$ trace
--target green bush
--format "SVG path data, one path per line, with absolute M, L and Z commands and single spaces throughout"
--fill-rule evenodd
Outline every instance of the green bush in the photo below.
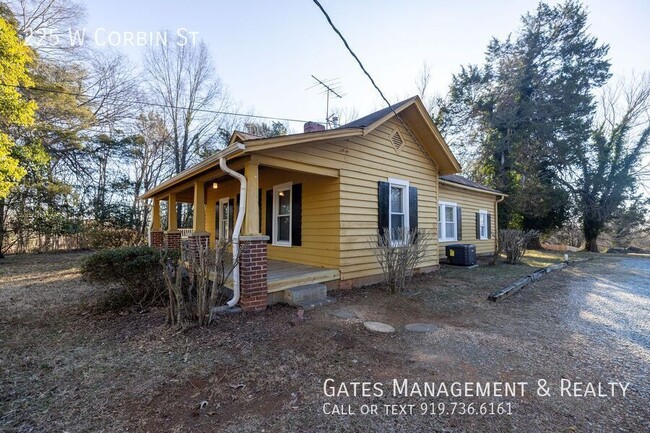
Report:
M 166 253 L 154 248 L 146 246 L 134 246 L 100 250 L 84 260 L 81 267 L 82 273 L 89 280 L 102 283 L 119 283 L 120 289 L 110 294 L 103 304 L 103 309 L 116 310 L 136 306 L 142 309 L 154 306 L 164 305 L 167 298 L 166 288 L 164 283 L 162 261 L 163 254 L 171 254 L 173 260 L 178 258 L 177 253 Z

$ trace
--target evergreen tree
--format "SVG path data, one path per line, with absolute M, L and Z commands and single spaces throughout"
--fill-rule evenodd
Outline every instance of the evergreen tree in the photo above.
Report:
M 455 141 L 473 148 L 474 163 L 469 165 L 472 176 L 510 195 L 501 207 L 500 224 L 545 231 L 561 225 L 566 218 L 570 202 L 569 195 L 556 180 L 557 171 L 568 163 L 557 158 L 558 150 L 583 143 L 589 136 L 591 119 L 594 111 L 593 90 L 604 84 L 609 77 L 608 46 L 601 44 L 588 33 L 587 12 L 582 4 L 573 0 L 554 6 L 540 3 L 535 12 L 523 15 L 521 31 L 504 41 L 492 40 L 488 46 L 485 63 L 481 66 L 469 65 L 454 76 L 447 100 L 441 107 L 438 120 Z

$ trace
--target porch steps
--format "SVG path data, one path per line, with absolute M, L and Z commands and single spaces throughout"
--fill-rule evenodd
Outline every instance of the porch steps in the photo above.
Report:
M 307 310 L 311 309 L 334 302 L 332 298 L 327 298 L 327 286 L 323 284 L 313 283 L 295 287 L 284 290 L 284 297 L 286 304 L 299 306 Z

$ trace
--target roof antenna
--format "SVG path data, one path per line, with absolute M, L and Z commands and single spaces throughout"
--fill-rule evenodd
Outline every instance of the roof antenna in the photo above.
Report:
M 340 125 L 338 123 L 339 121 L 338 117 L 335 113 L 330 116 L 329 110 L 330 96 L 333 95 L 341 99 L 343 96 L 340 91 L 340 84 L 337 79 L 321 80 L 312 74 L 311 77 L 317 82 L 308 89 L 310 89 L 320 85 L 323 89 L 322 94 L 326 94 L 326 118 L 325 116 L 327 130 L 328 129 L 336 128 Z

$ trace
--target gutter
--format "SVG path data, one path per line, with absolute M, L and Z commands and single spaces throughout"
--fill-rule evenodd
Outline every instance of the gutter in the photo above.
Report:
M 228 155 L 224 155 L 219 158 L 219 165 L 222 171 L 239 180 L 240 184 L 240 201 L 238 209 L 238 213 L 232 236 L 233 248 L 233 297 L 227 303 L 227 307 L 234 307 L 239 302 L 240 296 L 240 277 L 239 254 L 239 239 L 245 213 L 246 209 L 246 196 L 247 182 L 245 176 L 233 170 L 227 166 L 226 157 Z M 244 145 L 240 143 L 234 143 L 239 146 L 234 151 L 244 149 Z

